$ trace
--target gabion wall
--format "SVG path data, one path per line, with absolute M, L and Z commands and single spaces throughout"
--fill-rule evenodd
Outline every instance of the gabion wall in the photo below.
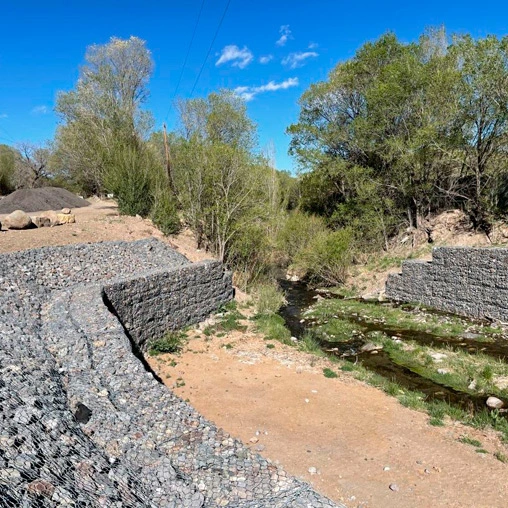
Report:
M 327 507 L 335 505 L 315 492 L 306 484 L 289 476 L 279 467 L 253 453 L 242 444 L 208 421 L 156 380 L 134 353 L 137 347 L 151 338 L 143 331 L 159 332 L 159 327 L 149 325 L 161 321 L 164 326 L 197 319 L 231 297 L 230 276 L 215 262 L 194 265 L 155 239 L 129 243 L 118 242 L 39 249 L 0 256 L 0 507 L 199 507 L 203 506 L 274 507 Z M 146 290 L 137 308 L 135 288 Z M 150 318 L 133 310 L 144 307 Z M 182 318 L 188 306 L 191 317 Z M 177 315 L 173 322 L 165 313 Z M 180 290 L 180 298 L 171 300 Z
M 434 249 L 432 262 L 414 261 L 404 261 L 402 265 L 402 273 L 389 275 L 386 285 L 386 296 L 395 300 L 409 302 L 418 302 L 441 310 L 476 318 L 490 318 L 504 321 L 508 320 L 508 249 L 494 248 L 441 247 Z

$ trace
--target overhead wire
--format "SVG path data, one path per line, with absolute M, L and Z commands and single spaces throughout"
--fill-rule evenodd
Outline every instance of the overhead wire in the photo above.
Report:
M 187 63 L 191 48 L 193 44 L 201 16 L 205 2 L 205 0 L 202 0 L 200 8 L 196 22 L 194 28 L 190 42 L 188 46 L 184 61 L 182 68 L 173 97 L 174 98 L 177 94 L 185 69 Z
M 201 76 L 202 72 L 210 54 L 223 22 L 227 13 L 231 0 L 228 0 L 217 28 L 211 43 L 209 47 L 205 58 L 195 81 L 191 90 L 190 94 L 191 98 Z

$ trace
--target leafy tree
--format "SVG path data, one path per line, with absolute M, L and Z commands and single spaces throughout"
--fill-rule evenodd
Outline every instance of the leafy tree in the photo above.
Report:
M 416 43 L 402 44 L 390 33 L 362 47 L 351 60 L 341 63 L 331 72 L 328 80 L 311 86 L 300 99 L 301 110 L 299 121 L 287 129 L 292 137 L 290 148 L 304 172 L 301 182 L 302 206 L 307 210 L 325 215 L 334 227 L 351 226 L 357 231 L 361 223 L 376 223 L 377 227 L 362 229 L 365 235 L 375 238 L 382 234 L 385 241 L 404 213 L 409 227 L 422 227 L 424 217 L 445 207 L 460 205 L 469 213 L 475 225 L 488 231 L 488 214 L 494 210 L 500 195 L 499 188 L 504 185 L 506 170 L 502 162 L 506 153 L 508 60 L 506 52 L 507 40 L 493 37 L 475 41 L 469 37 L 458 37 L 450 44 L 444 29 L 426 31 Z
M 14 184 L 13 180 L 15 169 L 16 153 L 14 149 L 7 145 L 1 144 L 0 147 L 0 194 L 7 194 L 14 190 Z
M 459 178 L 458 195 L 466 202 L 466 207 L 476 226 L 488 231 L 489 227 L 489 212 L 492 212 L 497 204 L 497 189 L 501 181 L 506 177 L 507 171 L 505 159 L 508 147 L 508 36 L 501 39 L 491 35 L 484 39 L 474 40 L 469 35 L 456 38 L 451 49 L 460 77 L 456 90 L 457 106 L 451 119 L 451 133 L 455 139 L 454 161 L 458 171 Z
M 85 56 L 86 64 L 80 69 L 80 76 L 75 90 L 60 93 L 57 98 L 56 110 L 64 122 L 57 131 L 57 152 L 62 170 L 74 177 L 89 194 L 103 191 L 105 173 L 110 170 L 114 171 L 115 159 L 119 158 L 115 151 L 134 150 L 139 149 L 151 125 L 151 115 L 141 109 L 149 94 L 147 85 L 153 68 L 151 56 L 143 40 L 133 36 L 127 40 L 112 37 L 107 44 L 89 46 Z

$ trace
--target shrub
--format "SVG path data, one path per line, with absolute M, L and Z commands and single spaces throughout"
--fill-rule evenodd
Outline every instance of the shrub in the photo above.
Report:
M 305 271 L 311 282 L 328 285 L 340 285 L 345 281 L 348 271 L 353 259 L 353 235 L 350 229 L 343 229 L 335 232 L 324 231 L 319 233 L 308 246 L 300 250 L 296 256 L 296 266 L 300 269 Z
M 266 315 L 259 315 L 255 316 L 256 330 L 264 334 L 267 339 L 272 340 L 277 340 L 286 344 L 291 344 L 290 340 L 291 334 L 285 325 L 284 319 L 278 315 L 274 314 L 269 315 L 265 314 Z
M 237 231 L 226 255 L 226 264 L 235 271 L 235 284 L 241 288 L 246 289 L 248 285 L 253 284 L 264 278 L 269 271 L 271 262 L 270 255 L 271 247 L 266 230 L 261 223 L 244 224 L 245 225 Z
M 266 315 L 276 314 L 278 311 L 286 302 L 283 292 L 274 284 L 265 284 L 257 286 L 254 290 L 255 300 L 258 315 L 259 314 Z
M 317 235 L 326 231 L 324 220 L 319 217 L 311 215 L 296 210 L 289 214 L 284 224 L 277 234 L 276 244 L 281 253 L 283 258 L 287 263 L 291 263 L 299 251 L 308 247 Z
M 329 368 L 324 368 L 323 371 L 324 376 L 327 378 L 337 378 L 338 376 L 338 374 L 331 369 Z
M 169 191 L 165 192 L 161 190 L 155 194 L 153 207 L 151 213 L 151 218 L 155 226 L 156 226 L 166 235 L 175 234 L 179 232 L 181 226 L 179 217 L 178 216 L 176 204 Z
M 139 215 L 143 217 L 147 217 L 152 209 L 154 199 L 152 187 L 152 178 L 156 171 L 149 154 L 140 148 L 136 148 L 124 146 L 117 150 L 108 166 L 105 176 L 105 185 L 107 190 L 111 192 L 116 196 L 120 213 L 128 215 Z

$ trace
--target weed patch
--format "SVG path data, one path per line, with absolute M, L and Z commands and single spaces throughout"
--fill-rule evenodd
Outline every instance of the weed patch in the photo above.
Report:
M 183 346 L 187 337 L 186 333 L 182 331 L 175 332 L 168 332 L 161 338 L 152 342 L 149 346 L 149 355 L 154 356 L 166 353 L 176 353 L 180 351 Z

